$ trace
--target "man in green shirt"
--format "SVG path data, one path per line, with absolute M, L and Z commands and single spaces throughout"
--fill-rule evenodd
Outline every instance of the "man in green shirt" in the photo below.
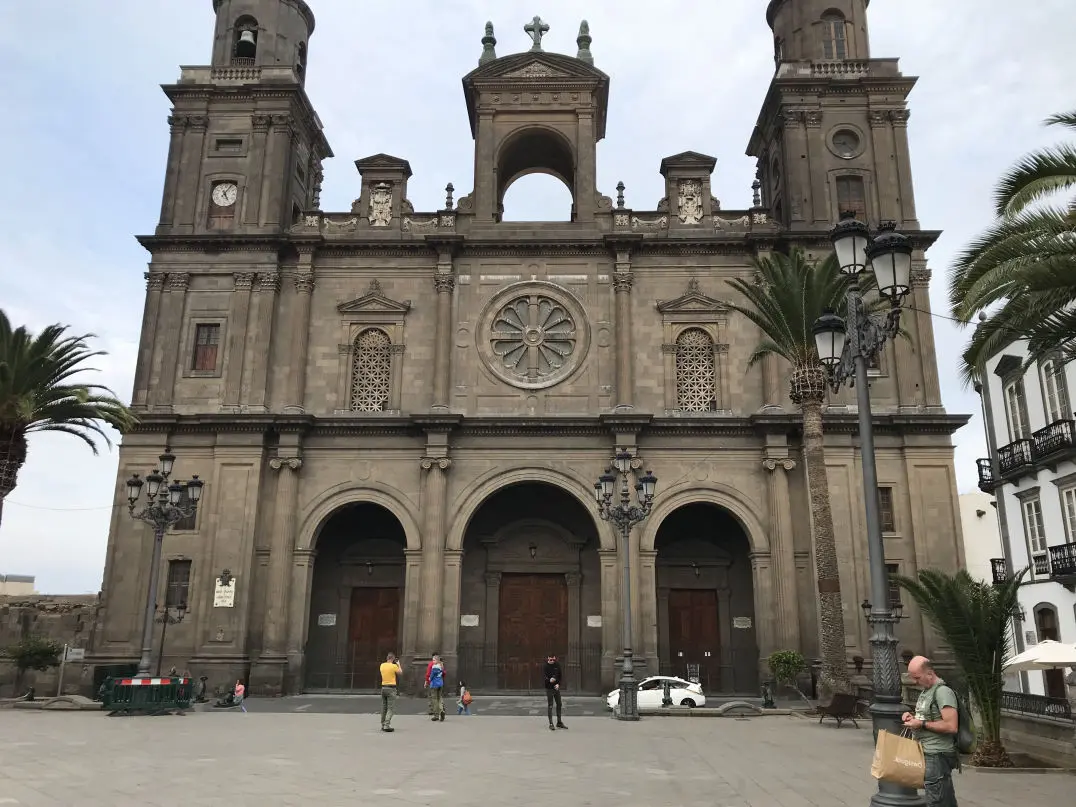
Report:
M 915 737 L 921 744 L 925 759 L 925 795 L 928 807 L 958 807 L 951 773 L 960 766 L 956 745 L 956 737 L 959 728 L 958 701 L 955 693 L 936 673 L 930 660 L 919 655 L 910 661 L 908 667 L 909 676 L 923 691 L 917 701 L 914 714 L 906 711 L 902 717 L 903 726 L 913 730 Z

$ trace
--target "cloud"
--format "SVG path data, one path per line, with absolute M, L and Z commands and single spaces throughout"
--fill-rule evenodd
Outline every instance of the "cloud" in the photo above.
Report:
M 0 43 L 10 81 L 0 82 L 0 107 L 6 111 L 0 146 L 5 155 L 0 202 L 0 303 L 16 320 L 37 328 L 57 320 L 98 336 L 100 378 L 125 399 L 130 393 L 144 294 L 145 253 L 132 236 L 152 231 L 158 216 L 168 138 L 168 102 L 156 84 L 175 82 L 181 64 L 205 64 L 212 46 L 213 19 L 210 0 L 110 0 L 106 14 L 99 3 L 6 3 L 0 11 Z M 899 57 L 905 74 L 922 76 L 911 98 L 911 140 L 918 214 L 924 227 L 945 230 L 931 254 L 933 311 L 945 314 L 945 273 L 954 253 L 990 220 L 992 182 L 1022 153 L 1057 137 L 1039 126 L 1046 115 L 1072 106 L 1067 75 L 1071 0 L 1042 0 L 1017 6 L 998 0 L 907 0 L 871 5 L 872 54 Z M 718 157 L 713 190 L 727 210 L 748 206 L 755 167 L 744 151 L 773 70 L 771 37 L 760 2 L 663 3 L 545 0 L 546 49 L 574 55 L 579 20 L 589 19 L 596 63 L 612 77 L 608 132 L 598 151 L 598 187 L 608 196 L 624 180 L 629 206 L 650 210 L 665 193 L 657 165 L 664 156 L 691 148 Z M 319 22 L 310 46 L 308 90 L 338 157 L 327 164 L 322 207 L 345 211 L 359 192 L 353 159 L 382 151 L 406 158 L 415 170 L 408 189 L 417 209 L 438 209 L 449 181 L 459 197 L 470 191 L 474 156 L 459 79 L 477 65 L 484 22 L 494 21 L 500 56 L 529 48 L 522 26 L 535 12 L 521 0 L 428 0 L 405 4 L 310 0 Z M 96 458 L 76 440 L 37 435 L 0 529 L 0 572 L 35 574 L 40 589 L 57 592 L 96 591 L 100 582 L 117 461 L 115 450 Z M 956 437 L 958 478 L 962 491 L 975 486 L 974 458 L 985 453 L 978 398 L 956 382 L 955 366 L 964 336 L 951 322 L 934 319 L 944 401 L 950 412 L 977 415 Z M 549 178 L 528 177 L 509 196 L 512 218 L 560 216 L 568 198 Z

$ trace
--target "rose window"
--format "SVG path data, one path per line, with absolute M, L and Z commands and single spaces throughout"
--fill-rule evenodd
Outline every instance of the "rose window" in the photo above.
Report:
M 545 295 L 533 294 L 514 299 L 497 312 L 490 327 L 490 346 L 494 355 L 499 358 L 503 370 L 522 381 L 533 383 L 555 376 L 570 362 L 577 345 L 577 327 L 573 317 L 564 305 Z

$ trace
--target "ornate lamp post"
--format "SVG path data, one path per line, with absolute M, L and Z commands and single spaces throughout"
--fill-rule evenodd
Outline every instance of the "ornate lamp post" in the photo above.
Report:
M 156 621 L 162 624 L 162 630 L 158 653 L 156 669 L 156 676 L 160 678 L 163 660 L 163 654 L 165 646 L 165 639 L 168 626 L 181 623 L 184 619 L 187 612 L 187 604 L 183 602 L 176 606 L 165 605 L 160 615 L 156 616 Z
M 630 535 L 632 527 L 645 519 L 650 513 L 658 479 L 649 471 L 638 478 L 634 486 L 637 501 L 633 505 L 629 486 L 629 478 L 636 479 L 636 469 L 632 467 L 633 458 L 630 452 L 622 450 L 615 455 L 613 466 L 600 476 L 594 487 L 600 518 L 612 523 L 619 530 L 624 556 L 624 580 L 622 600 L 624 645 L 622 671 L 619 682 L 620 698 L 617 718 L 624 720 L 638 720 L 637 686 L 633 671 L 632 632 L 630 586 Z M 619 477 L 619 500 L 613 502 Z
M 861 448 L 872 605 L 865 609 L 871 629 L 874 698 L 870 708 L 875 736 L 879 730 L 901 732 L 901 679 L 894 628 L 901 615 L 891 603 L 879 513 L 878 488 L 867 365 L 869 359 L 876 358 L 886 342 L 898 334 L 901 305 L 910 288 L 912 246 L 907 238 L 895 231 L 895 225 L 886 223 L 872 240 L 867 227 L 851 213 L 845 213 L 830 234 L 841 270 L 853 280 L 846 297 L 846 321 L 828 310 L 813 326 L 819 358 L 828 370 L 831 387 L 836 392 L 848 380 L 856 387 Z M 926 804 L 915 790 L 879 781 L 878 790 L 869 802 L 876 807 L 912 807 Z M 860 278 L 867 270 L 873 271 L 880 295 L 891 305 L 886 315 L 874 315 L 864 303 Z
M 159 457 L 160 467 L 143 479 L 136 473 L 126 483 L 130 515 L 137 520 L 143 521 L 153 526 L 154 538 L 149 583 L 145 608 L 140 660 L 136 677 L 150 678 L 153 633 L 157 604 L 159 568 L 164 534 L 169 527 L 195 514 L 204 483 L 195 475 L 186 483 L 176 480 L 169 482 L 176 457 L 167 447 Z M 146 505 L 136 512 L 136 507 L 144 485 L 147 493 Z M 188 504 L 182 505 L 184 488 L 187 493 Z

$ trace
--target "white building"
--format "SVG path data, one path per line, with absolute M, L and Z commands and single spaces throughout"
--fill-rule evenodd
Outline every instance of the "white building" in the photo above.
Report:
M 975 579 L 991 581 L 993 577 L 992 559 L 1004 557 L 994 496 L 985 492 L 973 491 L 959 495 L 959 500 L 966 568 Z
M 23 575 L 6 575 L 0 574 L 0 595 L 5 596 L 22 596 L 35 594 L 35 577 Z
M 1063 367 L 1050 359 L 1023 369 L 1027 354 L 1025 341 L 1013 343 L 988 360 L 980 380 L 990 457 L 978 460 L 980 489 L 996 495 L 1002 552 L 994 566 L 995 579 L 1030 566 L 1020 593 L 1021 618 L 1016 625 L 1018 650 L 1047 638 L 1076 643 L 1076 427 L 1070 396 L 1076 391 L 1076 362 Z M 1066 697 L 1063 671 L 1027 674 L 1027 691 L 1033 694 Z

